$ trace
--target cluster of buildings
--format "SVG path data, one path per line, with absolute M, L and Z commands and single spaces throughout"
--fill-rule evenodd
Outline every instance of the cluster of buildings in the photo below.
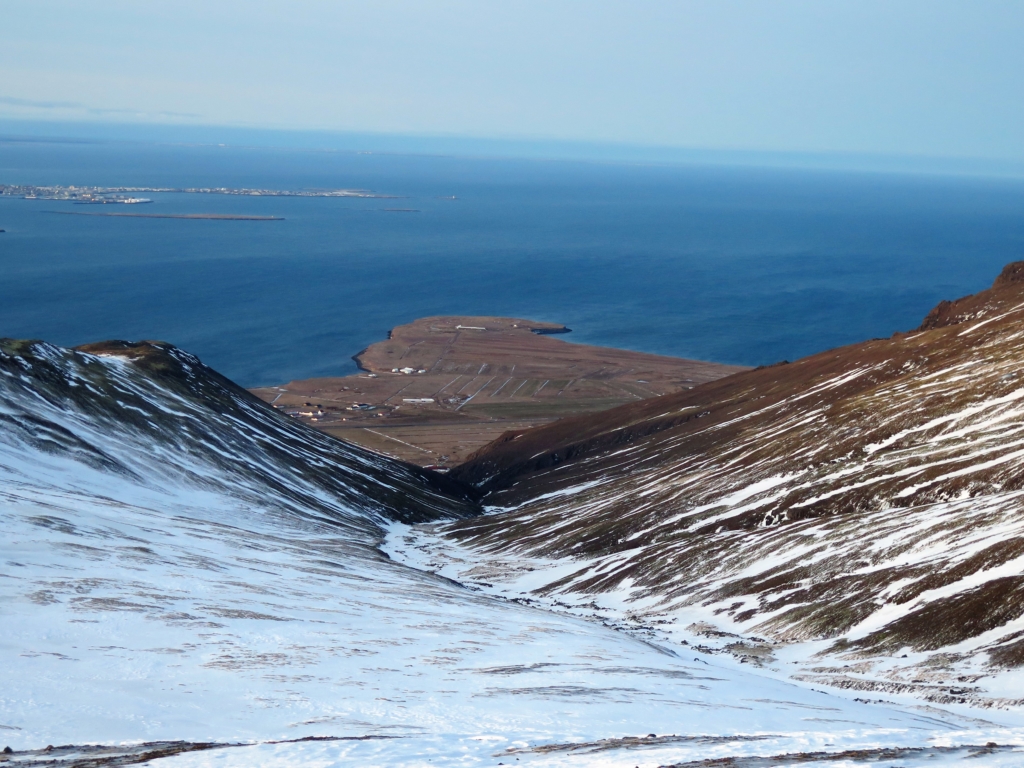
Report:
M 70 201 L 81 204 L 131 204 L 152 203 L 151 199 L 131 196 L 124 194 L 125 190 L 109 190 L 104 188 L 18 185 L 0 185 L 0 195 L 20 197 L 24 199 L 34 199 Z
M 345 189 L 321 190 L 284 190 L 241 188 L 166 188 L 144 187 L 90 187 L 60 186 L 10 185 L 0 184 L 0 195 L 15 196 L 27 199 L 70 200 L 78 202 L 152 202 L 147 199 L 118 196 L 140 193 L 175 193 L 286 197 L 345 197 L 380 198 L 392 196 L 376 194 L 365 190 Z

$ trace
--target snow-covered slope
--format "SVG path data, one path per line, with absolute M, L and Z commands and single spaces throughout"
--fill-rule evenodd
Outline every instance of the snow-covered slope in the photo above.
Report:
M 427 472 L 360 451 L 288 421 L 180 351 L 165 345 L 106 344 L 75 352 L 37 343 L 5 342 L 0 349 L 0 636 L 0 741 L 16 750 L 0 759 L 12 765 L 104 765 L 149 759 L 172 765 L 654 765 L 711 758 L 819 752 L 818 764 L 842 765 L 844 749 L 921 765 L 981 754 L 994 766 L 1022 756 L 1014 747 L 985 748 L 985 742 L 1024 743 L 1015 718 L 996 713 L 983 722 L 950 712 L 865 703 L 762 676 L 682 649 L 676 651 L 596 623 L 489 596 L 388 558 L 375 547 L 387 528 L 409 534 L 408 524 L 472 515 L 473 506 L 459 487 Z
M 931 701 L 1020 706 L 1024 694 L 1024 552 L 1024 263 L 1009 264 L 990 291 L 938 306 L 918 331 L 831 351 L 785 365 L 742 373 L 690 391 L 523 433 L 511 433 L 456 472 L 485 491 L 493 514 L 447 527 L 448 535 L 471 549 L 470 566 L 445 570 L 454 577 L 491 566 L 484 581 L 504 580 L 514 593 L 523 569 L 531 568 L 530 589 L 572 604 L 603 604 L 619 619 L 670 623 L 679 637 L 717 647 L 733 646 L 738 656 L 783 655 L 804 647 L 797 676 L 865 691 L 911 691 Z M 436 540 L 433 551 L 443 559 L 444 543 Z M 468 556 L 452 550 L 452 564 Z M 763 638 L 752 645 L 736 635 Z
M 0 340 L 0 443 L 15 479 L 27 456 L 42 454 L 130 479 L 140 486 L 165 489 L 183 485 L 235 497 L 242 503 L 272 504 L 279 512 L 330 521 L 373 537 L 386 520 L 426 520 L 473 514 L 474 507 L 459 487 L 434 473 L 388 459 L 310 430 L 280 414 L 180 349 L 156 342 L 109 342 L 68 350 L 39 342 L 19 342 Z M 74 475 L 62 470 L 52 476 L 53 485 L 65 489 L 75 484 Z
M 371 455 L 287 421 L 173 346 L 106 344 L 75 352 L 40 343 L 4 342 L 0 350 L 0 515 L 3 531 L 0 595 L 0 737 L 15 753 L 0 758 L 13 765 L 101 765 L 198 750 L 164 760 L 182 765 L 374 765 L 513 764 L 647 765 L 715 757 L 901 746 L 920 758 L 941 745 L 1020 741 L 1013 720 L 979 724 L 955 715 L 873 706 L 682 655 L 590 622 L 487 596 L 418 569 L 396 564 L 375 548 L 387 526 L 471 515 L 472 505 L 457 485 L 415 468 Z M 990 754 L 1002 760 L 1016 753 L 1004 747 Z M 115 745 L 92 751 L 80 745 L 100 742 Z M 253 742 L 210 751 L 204 745 Z M 936 753 L 951 759 L 977 750 Z M 48 744 L 79 744 L 45 751 Z

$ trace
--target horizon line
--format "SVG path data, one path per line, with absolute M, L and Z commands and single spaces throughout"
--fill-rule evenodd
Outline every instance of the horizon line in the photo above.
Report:
M 1024 178 L 1024 159 L 861 152 L 846 150 L 789 150 L 754 148 L 694 147 L 564 138 L 382 132 L 316 128 L 302 129 L 191 123 L 156 123 L 73 120 L 40 120 L 0 116 L 0 142 L 109 143 L 215 146 L 237 149 L 266 149 L 353 152 L 401 155 L 451 156 L 473 159 L 511 159 L 663 166 L 695 165 L 943 176 L 980 177 L 1011 179 Z M 25 132 L 12 133 L 9 129 L 21 127 Z

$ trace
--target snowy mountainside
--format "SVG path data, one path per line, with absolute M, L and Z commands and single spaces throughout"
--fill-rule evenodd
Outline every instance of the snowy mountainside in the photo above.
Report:
M 1008 265 L 989 291 L 938 306 L 917 331 L 845 347 L 786 364 L 745 372 L 674 395 L 510 435 L 483 450 L 454 474 L 482 489 L 492 514 L 442 527 L 449 541 L 462 545 L 450 553 L 449 576 L 512 586 L 529 570 L 531 593 L 575 604 L 615 605 L 617 617 L 672 623 L 693 642 L 722 637 L 721 647 L 754 636 L 777 656 L 796 644 L 807 649 L 797 675 L 857 690 L 913 693 L 933 701 L 965 701 L 990 706 L 1021 705 L 1020 669 L 1024 659 L 1024 262 Z M 444 560 L 445 543 L 437 539 L 433 552 Z
M 0 444 L 13 456 L 26 449 L 57 456 L 133 479 L 141 485 L 156 486 L 179 483 L 265 502 L 271 493 L 279 510 L 306 516 L 312 514 L 366 532 L 379 532 L 379 525 L 388 520 L 428 520 L 474 513 L 473 505 L 464 492 L 441 476 L 378 455 L 310 430 L 278 413 L 183 350 L 157 342 L 108 342 L 67 350 L 43 343 L 0 340 Z M 64 486 L 66 476 L 55 479 Z
M 1011 765 L 1024 741 L 1017 719 L 996 713 L 982 721 L 956 712 L 860 702 L 682 653 L 591 622 L 496 598 L 385 557 L 375 546 L 386 529 L 471 515 L 474 504 L 458 486 L 427 472 L 353 448 L 284 419 L 182 351 L 159 344 L 107 344 L 71 351 L 36 342 L 5 342 L 0 349 L 0 664 L 0 742 L 13 748 L 0 761 L 19 766 L 98 766 L 139 762 L 184 766 L 337 765 L 524 765 L 649 766 L 712 759 L 767 760 L 778 754 L 815 754 L 818 765 L 842 765 L 848 750 L 906 765 L 984 756 L 994 765 Z

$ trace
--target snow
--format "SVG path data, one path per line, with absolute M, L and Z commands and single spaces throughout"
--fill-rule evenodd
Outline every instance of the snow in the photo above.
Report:
M 192 753 L 169 761 L 184 765 L 372 764 L 395 765 L 495 764 L 493 756 L 507 750 L 658 733 L 723 737 L 713 744 L 683 742 L 606 750 L 597 755 L 572 750 L 517 754 L 523 764 L 639 765 L 736 754 L 764 754 L 894 743 L 920 745 L 963 729 L 963 722 L 952 714 L 939 724 L 906 710 L 860 704 L 681 655 L 591 622 L 496 599 L 389 560 L 335 527 L 240 504 L 234 498 L 181 485 L 152 490 L 88 467 L 57 466 L 51 457 L 19 462 L 19 480 L 2 491 L 4 574 L 0 587 L 5 629 L 0 646 L 6 668 L 0 711 L 5 741 L 17 750 L 53 744 L 168 739 L 259 743 L 263 746 Z M 273 745 L 266 741 L 308 736 L 389 738 Z M 49 484 L 58 470 L 92 493 L 60 491 Z M 748 743 L 737 737 L 768 736 Z
M 1021 305 L 991 321 L 970 326 L 970 341 L 955 341 L 959 328 L 933 350 L 895 344 L 890 362 L 865 364 L 851 356 L 850 366 L 808 380 L 802 389 L 766 406 L 755 402 L 713 425 L 662 432 L 558 468 L 567 485 L 589 481 L 569 496 L 550 495 L 556 470 L 538 472 L 507 492 L 516 502 L 494 511 L 506 518 L 503 524 L 477 524 L 415 534 L 432 554 L 427 565 L 450 577 L 493 585 L 502 596 L 523 596 L 617 624 L 636 616 L 682 627 L 703 621 L 735 635 L 716 644 L 706 638 L 697 641 L 719 650 L 743 635 L 768 634 L 777 653 L 789 648 L 801 675 L 829 665 L 844 670 L 851 659 L 823 653 L 833 642 L 803 638 L 797 609 L 820 609 L 847 600 L 860 611 L 851 625 L 835 628 L 845 640 L 856 640 L 935 601 L 959 597 L 996 579 L 1020 576 L 1020 559 L 1009 551 L 1024 539 L 1019 488 L 1024 461 L 1022 390 L 1015 382 L 1024 348 L 1019 321 L 1005 322 Z M 1020 672 L 987 666 L 988 653 L 998 644 L 1011 642 L 1024 623 L 1011 617 L 999 627 L 936 653 L 964 653 L 944 673 L 948 685 L 968 677 L 983 706 L 1007 706 L 1020 700 Z M 875 658 L 873 673 L 856 673 L 857 680 L 890 689 L 918 678 L 913 666 L 926 660 L 912 656 L 905 664 Z M 802 604 L 788 598 L 813 591 L 834 578 L 837 584 L 828 598 L 808 596 Z M 755 533 L 734 536 L 724 523 L 765 526 Z M 595 555 L 563 561 L 546 560 L 553 553 L 596 551 Z M 813 674 L 845 685 L 852 672 Z M 692 639 L 686 632 L 665 629 L 658 637 Z M 967 561 L 982 554 L 995 560 L 984 567 Z M 921 696 L 939 695 L 938 684 L 920 689 Z M 806 515 L 816 518 L 810 523 L 778 523 Z M 531 481 L 546 494 L 528 497 Z M 728 436 L 709 437 L 728 426 Z
M 587 617 L 652 643 L 701 660 L 718 676 L 731 672 L 748 672 L 748 667 L 725 656 L 704 654 L 714 651 L 700 645 L 708 640 L 701 637 L 695 623 L 705 619 L 722 623 L 715 610 L 691 604 L 666 609 L 664 601 L 635 595 L 628 581 L 612 592 L 573 594 L 564 588 L 551 593 L 548 584 L 566 584 L 566 577 L 584 578 L 591 570 L 608 566 L 593 560 L 568 562 L 518 554 L 502 556 L 490 553 L 484 558 L 475 550 L 459 545 L 443 535 L 443 525 L 404 526 L 392 524 L 384 548 L 394 560 L 469 583 L 488 594 L 521 601 L 572 616 Z M 796 664 L 805 669 L 823 663 L 817 656 L 828 643 L 806 643 L 800 646 L 775 646 L 774 651 L 780 657 L 768 668 L 759 669 L 752 679 L 785 681 L 795 672 L 787 666 Z M 965 707 L 952 708 L 988 734 L 982 742 L 995 741 L 1004 744 L 1024 736 L 1024 718 L 1019 710 L 983 713 L 984 721 Z M 887 696 L 887 706 L 905 706 L 912 711 L 920 708 L 910 696 Z M 831 705 L 842 711 L 856 693 L 836 692 Z M 731 755 L 776 754 L 759 749 L 738 751 L 733 744 Z M 944 742 L 946 737 L 935 731 L 928 737 L 931 743 L 965 743 L 961 741 Z M 952 715 L 950 709 L 927 708 L 941 719 Z M 672 760 L 708 759 L 712 753 L 699 751 L 692 756 Z M 656 628 L 645 622 L 657 616 L 670 618 L 655 623 L 666 625 Z M 771 557 L 757 564 L 766 570 L 772 567 Z M 902 759 L 892 765 L 913 765 L 916 759 Z M 739 635 L 730 635 L 725 642 L 741 641 Z M 981 739 L 981 731 L 963 731 Z M 998 737 L 988 728 L 1001 728 Z M 893 739 L 889 744 L 900 743 L 900 736 Z M 933 755 L 926 764 L 937 764 Z
M 524 563 L 519 587 L 509 592 L 457 583 L 415 555 L 432 533 L 386 521 L 380 502 L 359 495 L 392 479 L 408 494 L 409 480 L 396 465 L 355 453 L 341 457 L 310 440 L 303 457 L 307 467 L 324 466 L 342 480 L 320 480 L 275 457 L 299 427 L 269 419 L 261 432 L 237 411 L 202 412 L 186 398 L 139 377 L 131 364 L 119 358 L 93 359 L 120 388 L 111 413 L 48 397 L 32 399 L 33 424 L 67 441 L 59 446 L 6 427 L 0 428 L 0 563 L 0 651 L 4 672 L 0 700 L 0 739 L 17 751 L 9 763 L 23 763 L 45 745 L 181 740 L 245 745 L 185 754 L 158 762 L 179 766 L 376 765 L 523 765 L 648 766 L 689 760 L 897 746 L 911 748 L 983 743 L 1024 744 L 1016 717 L 990 712 L 983 723 L 962 713 L 897 704 L 862 703 L 698 653 L 674 640 L 642 636 L 521 599 L 554 573 L 567 574 L 586 565 L 568 560 L 539 569 Z M 3 411 L 28 425 L 26 394 L 3 379 L 0 402 Z M 130 426 L 115 413 L 141 410 L 150 415 Z M 170 415 L 177 427 L 152 428 L 147 420 Z M 984 764 L 1009 765 L 1014 753 L 1004 750 Z M 376 547 L 387 526 L 389 558 Z M 969 750 L 927 759 L 960 760 Z

